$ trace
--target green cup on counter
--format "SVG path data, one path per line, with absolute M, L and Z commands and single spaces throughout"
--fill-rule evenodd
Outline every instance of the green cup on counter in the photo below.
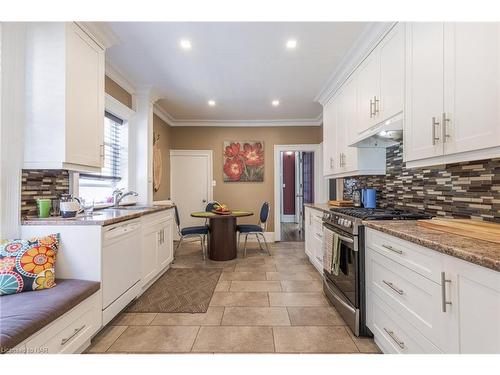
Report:
M 51 200 L 49 199 L 37 199 L 38 217 L 41 218 L 45 218 L 49 217 L 51 205 Z

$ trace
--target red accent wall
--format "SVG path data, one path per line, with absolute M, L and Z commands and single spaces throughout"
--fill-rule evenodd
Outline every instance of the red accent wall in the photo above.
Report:
M 295 215 L 295 154 L 288 155 L 285 153 L 283 153 L 283 183 L 285 184 L 285 188 L 283 188 L 283 213 L 286 215 Z

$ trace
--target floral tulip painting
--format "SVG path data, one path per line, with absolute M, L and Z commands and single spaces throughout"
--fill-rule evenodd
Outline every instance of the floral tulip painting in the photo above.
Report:
M 263 182 L 264 178 L 264 149 L 262 141 L 224 141 L 224 156 L 223 174 L 224 182 Z

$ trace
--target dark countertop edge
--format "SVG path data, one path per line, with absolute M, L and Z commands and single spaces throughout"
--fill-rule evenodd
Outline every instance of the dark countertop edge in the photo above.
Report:
M 156 213 L 174 208 L 174 205 L 158 205 L 154 208 L 141 211 L 139 210 L 135 212 L 133 211 L 118 217 L 105 219 L 82 220 L 81 216 L 79 220 L 71 219 L 64 220 L 60 219 L 55 220 L 51 220 L 51 218 L 42 219 L 34 218 L 21 220 L 21 225 L 52 226 L 107 226 L 121 222 L 141 217 L 142 216 Z
M 396 229 L 383 225 L 385 221 L 364 221 L 363 224 L 367 227 L 393 236 L 398 238 L 438 252 L 476 265 L 490 269 L 494 271 L 500 272 L 500 259 L 496 259 L 476 254 L 475 253 L 454 247 L 445 243 L 439 243 L 420 237 L 416 237 L 410 234 L 401 232 Z M 420 229 L 437 233 L 445 233 L 436 230 L 425 228 L 420 228 Z M 459 237 L 464 237 L 455 234 L 447 233 L 447 235 Z M 487 241 L 476 240 L 480 242 L 485 242 Z

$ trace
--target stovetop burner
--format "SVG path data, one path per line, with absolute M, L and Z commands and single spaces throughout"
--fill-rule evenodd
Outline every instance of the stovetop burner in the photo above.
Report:
M 354 208 L 334 208 L 330 209 L 331 211 L 345 215 L 357 218 L 364 220 L 408 220 L 429 219 L 433 216 L 419 213 L 413 213 L 408 211 L 400 210 L 385 209 L 377 208 L 379 209 L 358 208 L 352 207 Z

